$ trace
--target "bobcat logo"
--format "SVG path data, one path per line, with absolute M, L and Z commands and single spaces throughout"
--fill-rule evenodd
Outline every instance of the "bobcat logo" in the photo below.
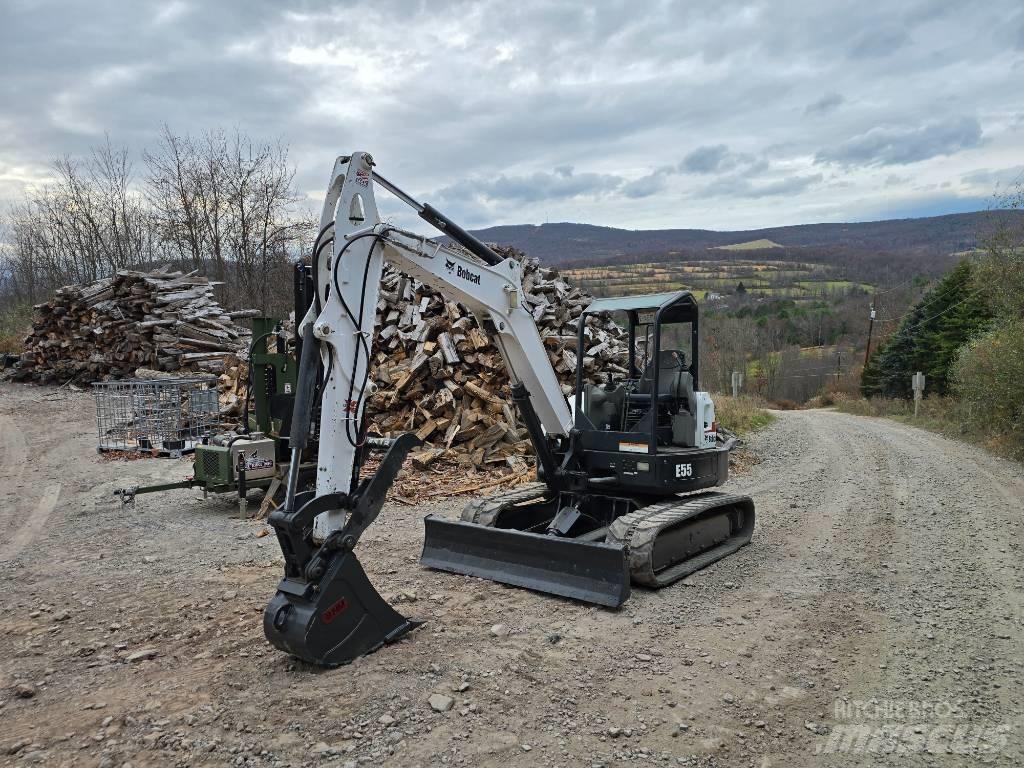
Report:
M 446 269 L 451 273 L 453 273 L 455 269 L 456 263 L 451 260 L 446 258 L 445 263 Z

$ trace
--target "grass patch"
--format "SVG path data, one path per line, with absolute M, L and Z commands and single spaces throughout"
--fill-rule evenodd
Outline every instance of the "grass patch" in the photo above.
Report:
M 764 428 L 774 421 L 775 417 L 764 408 L 761 400 L 748 396 L 733 397 L 722 395 L 716 395 L 714 399 L 716 419 L 720 425 L 740 436 Z
M 19 354 L 23 351 L 23 341 L 31 326 L 34 313 L 31 305 L 25 302 L 5 307 L 0 307 L 0 353 Z
M 768 239 L 758 239 L 756 240 L 722 246 L 714 247 L 713 250 L 720 250 L 735 251 L 776 248 L 781 248 L 782 246 Z

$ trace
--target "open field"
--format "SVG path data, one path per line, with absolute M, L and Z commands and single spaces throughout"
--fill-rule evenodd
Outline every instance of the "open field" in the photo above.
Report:
M 281 573 L 276 542 L 259 523 L 231 518 L 235 504 L 184 491 L 139 498 L 136 509 L 123 510 L 110 494 L 120 483 L 183 477 L 187 461 L 108 462 L 95 454 L 91 399 L 83 393 L 0 384 L 0 468 L 5 478 L 0 516 L 8 534 L 0 550 L 0 765 L 107 766 L 482 766 L 489 768 L 661 765 L 756 768 L 867 765 L 915 766 L 1020 765 L 1024 757 L 1024 625 L 1021 503 L 1024 481 L 1021 467 L 907 425 L 820 410 L 778 413 L 774 423 L 749 439 L 761 461 L 725 488 L 754 495 L 759 518 L 751 547 L 658 593 L 639 589 L 620 611 L 611 611 L 419 567 L 423 515 L 431 512 L 455 516 L 464 501 L 388 505 L 359 545 L 360 558 L 379 590 L 425 624 L 401 642 L 343 669 L 323 671 L 295 662 L 266 645 L 260 614 Z M 905 728 L 900 753 L 877 750 L 879 728 Z M 426 701 L 433 692 L 452 696 L 453 709 L 435 713 Z M 889 703 L 917 709 L 883 718 Z
M 817 299 L 859 291 L 871 290 L 871 285 L 839 279 L 836 268 L 822 264 L 764 261 L 732 260 L 703 260 L 683 262 L 656 262 L 571 268 L 564 269 L 563 274 L 582 289 L 598 296 L 623 295 L 671 290 L 689 289 L 701 300 L 709 293 L 732 294 L 741 282 L 748 294 L 797 299 Z
M 756 250 L 768 248 L 781 248 L 782 246 L 768 239 L 759 239 L 733 244 L 714 247 L 717 250 L 739 251 L 746 250 Z

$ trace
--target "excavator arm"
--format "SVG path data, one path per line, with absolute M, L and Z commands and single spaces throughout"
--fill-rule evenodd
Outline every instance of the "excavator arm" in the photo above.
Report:
M 421 205 L 373 171 L 373 162 L 369 154 L 359 152 L 336 161 L 321 219 L 321 253 L 315 257 L 317 299 L 303 320 L 300 331 L 311 325 L 327 378 L 322 390 L 317 495 L 353 492 L 362 442 L 365 401 L 372 391 L 369 369 L 384 261 L 438 291 L 448 300 L 466 305 L 501 353 L 513 385 L 522 384 L 530 396 L 530 403 L 548 440 L 567 435 L 572 427 L 572 416 L 531 314 L 522 304 L 522 266 L 514 259 L 502 258 L 431 207 Z M 447 246 L 380 221 L 375 198 L 375 182 L 383 185 L 455 240 L 465 243 L 469 252 Z M 316 538 L 323 539 L 344 524 L 345 510 L 329 511 L 317 520 Z
M 551 477 L 556 472 L 551 443 L 568 437 L 573 419 L 531 313 L 523 306 L 522 267 L 515 259 L 501 257 L 428 204 L 422 205 L 375 172 L 370 154 L 359 152 L 338 158 L 331 174 L 313 255 L 316 297 L 298 329 L 304 341 L 290 441 L 292 462 L 285 504 L 270 517 L 285 556 L 285 576 L 265 613 L 264 631 L 272 644 L 309 662 L 330 666 L 347 662 L 407 633 L 416 625 L 393 610 L 374 590 L 352 551 L 359 537 L 381 509 L 387 489 L 416 439 L 410 435 L 391 441 L 368 438 L 364 420 L 366 400 L 373 388 L 370 370 L 382 271 L 385 262 L 439 291 L 447 300 L 464 304 L 499 349 L 513 384 L 513 392 L 544 469 Z M 450 247 L 381 221 L 374 195 L 378 184 L 412 207 L 418 215 L 465 248 Z M 298 460 L 308 441 L 315 401 L 321 406 L 316 493 L 297 493 Z M 385 448 L 388 452 L 374 478 L 359 480 L 360 461 L 369 447 Z

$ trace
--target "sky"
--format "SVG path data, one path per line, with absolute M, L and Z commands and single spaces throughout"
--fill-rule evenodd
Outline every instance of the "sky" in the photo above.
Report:
M 257 139 L 287 143 L 299 190 L 317 211 L 335 156 L 360 150 L 373 153 L 379 173 L 467 227 L 569 221 L 627 228 L 741 229 L 825 221 L 860 221 L 985 209 L 996 191 L 1024 177 L 1024 4 L 1021 0 L 849 2 L 845 0 L 559 2 L 526 0 L 465 2 L 225 0 L 0 1 L 0 209 L 49 178 L 54 158 L 83 155 L 108 138 L 139 156 L 166 124 L 177 134 L 236 128 Z

